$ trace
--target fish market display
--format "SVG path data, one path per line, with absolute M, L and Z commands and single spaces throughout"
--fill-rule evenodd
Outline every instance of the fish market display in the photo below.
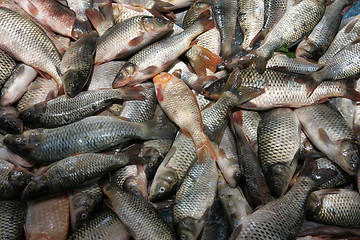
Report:
M 133 240 L 233 240 L 360 239 L 360 33 L 360 0 L 0 0 L 0 239 L 9 240 Z

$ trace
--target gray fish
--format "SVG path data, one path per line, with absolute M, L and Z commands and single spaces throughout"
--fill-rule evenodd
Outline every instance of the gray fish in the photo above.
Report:
M 7 53 L 0 49 L 0 89 L 1 89 L 3 85 L 4 85 L 8 78 L 11 74 L 16 65 L 16 63 Z
M 0 239 L 5 239 L 20 240 L 24 239 L 24 232 L 23 228 L 25 221 L 25 209 L 26 205 L 25 202 L 15 199 L 17 200 L 4 200 L 0 201 Z
M 14 134 L 18 134 L 22 132 L 23 130 L 23 124 L 21 120 L 19 118 L 19 114 L 15 108 L 10 106 L 8 107 L 1 107 L 0 105 L 0 133 L 3 134 L 11 133 Z
M 93 72 L 89 83 L 88 90 L 94 90 L 111 89 L 113 80 L 122 66 L 125 64 L 125 61 L 109 61 L 111 62 L 102 63 L 104 64 L 94 66 Z
M 265 8 L 264 15 L 265 13 L 264 25 L 262 30 L 266 33 L 270 31 L 279 21 L 284 14 L 289 8 L 292 4 L 292 0 L 265 0 Z
M 144 166 L 140 165 L 130 165 L 122 168 L 117 171 L 116 172 L 112 177 L 111 183 L 112 182 L 114 182 L 118 187 L 127 192 L 139 197 L 144 197 L 142 198 L 147 199 L 148 194 L 147 187 L 147 180 L 146 175 L 144 170 Z
M 331 225 L 336 225 L 346 227 L 360 227 L 360 194 L 356 191 L 345 189 L 325 189 L 311 193 L 307 201 L 306 209 L 307 217 L 313 221 Z

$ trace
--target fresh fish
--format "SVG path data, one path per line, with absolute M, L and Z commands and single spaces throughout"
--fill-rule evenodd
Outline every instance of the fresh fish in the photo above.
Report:
M 132 122 L 143 122 L 149 120 L 153 118 L 156 110 L 157 104 L 156 95 L 155 91 L 154 84 L 149 82 L 146 82 L 138 85 L 142 86 L 144 89 L 142 93 L 146 99 L 142 100 L 138 100 L 124 101 L 123 106 L 119 116 L 128 120 Z M 123 87 L 119 89 L 123 89 L 125 87 Z
M 291 46 L 301 39 L 312 30 L 321 19 L 325 10 L 325 0 L 303 0 L 299 1 L 294 1 L 292 6 L 287 10 L 279 21 L 266 36 L 260 47 L 254 50 L 247 55 L 235 61 L 242 63 L 246 63 L 256 61 L 256 67 L 258 71 L 262 73 L 264 72 L 267 60 L 274 51 L 284 45 Z
M 22 193 L 22 198 L 27 199 L 36 197 L 51 193 L 59 193 L 71 189 L 76 186 L 80 186 L 86 182 L 100 177 L 108 173 L 108 172 L 116 170 L 129 164 L 131 160 L 124 154 L 111 155 L 91 153 L 85 153 L 63 159 L 49 166 L 49 168 L 42 175 L 37 175 L 28 185 Z
M 167 122 L 156 122 L 156 119 L 141 123 L 136 123 L 125 121 L 115 117 L 97 116 L 92 116 L 71 124 L 53 129 L 37 129 L 25 131 L 20 135 L 6 135 L 4 141 L 5 145 L 16 152 L 23 154 L 37 162 L 46 163 L 51 163 L 65 158 L 78 153 L 95 152 L 101 151 L 116 145 L 125 141 L 129 138 L 146 139 L 165 139 L 172 138 L 175 134 L 172 126 Z
M 11 74 L 13 70 L 16 66 L 16 63 L 7 53 L 0 49 L 0 90 Z
M 327 49 L 331 43 L 335 36 L 338 31 L 342 16 L 341 13 L 345 6 L 351 2 L 351 0 L 336 0 L 331 2 L 331 4 L 327 6 L 325 10 L 324 15 L 318 24 L 314 28 L 310 34 L 304 40 L 300 42 L 296 50 L 296 56 L 301 57 L 317 60 Z
M 355 239 L 360 237 L 360 233 L 359 228 L 348 228 L 331 225 L 327 225 L 318 223 L 305 221 L 298 236 L 302 236 L 302 237 L 311 235 L 314 236 L 321 236 L 321 235 L 334 237 L 341 238 L 351 238 Z
M 360 227 L 360 194 L 356 191 L 345 189 L 325 189 L 311 193 L 307 201 L 306 209 L 307 217 L 313 221 L 331 225 L 336 225 L 346 227 Z
M 0 133 L 5 134 L 10 133 L 15 134 L 19 134 L 23 132 L 23 124 L 21 120 L 18 117 L 19 114 L 15 108 L 10 106 L 8 107 L 1 107 L 0 105 Z
M 77 39 L 87 32 L 86 25 L 82 26 L 80 22 L 75 18 L 75 13 L 71 10 L 62 4 L 55 0 L 15 0 L 15 2 L 21 6 L 28 14 L 37 19 L 40 24 L 49 29 L 60 34 L 65 36 L 70 37 Z
M 325 64 L 326 63 L 331 59 L 342 49 L 347 45 L 359 38 L 360 34 L 360 15 L 358 15 L 350 22 L 339 31 L 336 35 L 334 39 L 325 53 L 320 57 L 318 62 L 321 64 Z
M 55 81 L 51 79 L 46 79 L 39 77 L 35 79 L 35 81 L 30 84 L 27 91 L 20 100 L 16 108 L 19 112 L 24 110 L 38 103 L 53 99 L 54 98 L 59 95 L 59 87 Z
M 4 200 L 0 201 L 0 239 L 24 240 L 23 234 L 24 236 L 23 226 L 25 222 L 25 208 L 26 204 L 23 201 L 16 199 L 12 200 Z
M 297 234 L 300 230 L 301 226 L 304 221 L 305 213 L 305 204 L 306 200 L 313 188 L 333 177 L 336 174 L 332 170 L 318 169 L 315 162 L 309 162 L 304 165 L 302 173 L 298 178 L 294 186 L 282 197 L 271 202 L 260 208 L 253 213 L 245 217 L 237 228 L 231 235 L 230 240 L 239 239 L 291 239 L 295 239 Z
M 148 194 L 147 191 L 147 180 L 146 175 L 144 170 L 144 166 L 140 165 L 130 165 L 122 168 L 117 171 L 116 172 L 113 176 L 111 182 L 114 182 L 118 187 L 127 192 L 139 197 L 144 197 L 142 198 L 147 199 Z
M 124 225 L 114 212 L 106 208 L 97 215 L 90 220 L 84 223 L 80 228 L 75 231 L 69 236 L 68 240 L 81 240 L 85 239 L 102 240 L 127 240 L 131 237 Z
M 174 27 L 172 22 L 157 17 L 137 16 L 116 24 L 111 28 L 109 29 L 98 39 L 96 52 L 95 63 L 107 62 L 119 58 L 123 59 L 142 49 L 151 42 L 158 39 L 168 32 Z
M 229 127 L 224 130 L 223 136 L 219 145 L 219 157 L 217 162 L 218 166 L 227 182 L 231 187 L 236 187 L 240 180 L 242 174 L 242 170 L 239 165 L 238 155 L 237 152 L 237 148 L 234 137 Z
M 66 195 L 61 195 L 61 196 L 50 198 L 43 200 L 30 201 L 27 205 L 26 218 L 25 224 L 24 226 L 26 239 L 32 240 L 45 239 L 49 239 L 66 240 L 68 235 L 69 225 L 69 202 Z
M 208 20 L 209 16 L 208 14 L 204 14 L 199 20 L 182 32 L 156 42 L 144 48 L 130 58 L 127 62 L 121 69 L 117 75 L 113 83 L 113 87 L 116 88 L 129 84 L 134 85 L 152 77 L 165 70 L 170 67 L 173 62 L 184 52 L 191 47 L 192 40 L 200 34 L 214 27 L 213 22 Z M 176 41 L 176 45 L 172 44 Z
M 28 125 L 36 127 L 49 128 L 61 126 L 75 122 L 89 116 L 111 104 L 122 99 L 139 99 L 143 98 L 141 91 L 144 89 L 140 87 L 131 87 L 133 88 L 124 87 L 126 88 L 88 91 L 82 92 L 73 98 L 69 98 L 64 95 L 61 96 L 46 102 L 39 103 L 26 109 L 20 113 L 20 118 Z
M 196 160 L 196 153 L 194 145 L 191 138 L 181 134 L 174 142 L 172 147 L 157 171 L 150 189 L 150 193 L 149 197 L 150 201 L 155 202 L 167 199 L 175 192 L 176 188 L 190 167 Z M 239 103 L 244 102 L 262 93 L 260 90 L 256 89 L 244 88 L 237 90 L 239 86 L 236 84 L 232 84 L 234 79 L 240 77 L 239 72 L 235 71 L 229 78 L 230 80 L 228 85 L 224 88 L 218 101 L 206 108 L 202 111 L 203 121 L 205 130 L 210 139 L 218 142 L 220 141 L 219 136 L 221 136 L 227 122 L 228 110 Z
M 0 47 L 16 59 L 52 77 L 56 81 L 58 85 L 61 85 L 61 79 L 59 67 L 60 63 L 60 54 L 53 43 L 42 30 L 31 20 L 23 17 L 19 14 L 6 8 L 0 7 L 0 34 L 7 37 L 2 37 L 0 41 Z
M 239 111 L 232 115 L 231 122 L 236 141 L 240 166 L 242 166 L 244 174 L 241 184 L 243 187 L 245 196 L 248 200 L 249 204 L 255 209 L 258 205 L 264 205 L 270 201 L 271 201 L 270 189 L 268 187 L 266 180 L 255 152 L 244 131 L 243 132 L 244 127 L 241 127 L 241 122 L 242 116 Z
M 97 183 L 93 183 L 93 184 L 85 186 L 86 187 L 76 189 L 69 197 L 70 211 L 70 220 L 71 226 L 73 231 L 75 231 L 80 228 L 80 227 L 91 219 L 95 213 L 100 207 L 103 201 L 103 194 L 100 187 Z
M 18 101 L 28 89 L 29 86 L 36 77 L 37 76 L 37 72 L 31 67 L 24 64 L 19 64 L 13 71 L 12 75 L 9 77 L 7 81 L 3 87 L 1 91 L 1 95 L 0 104 L 3 106 L 8 106 Z
M 174 211 L 173 215 L 178 237 L 180 239 L 197 239 L 203 227 L 204 217 L 205 212 L 212 206 L 216 193 L 218 177 L 218 173 L 215 162 L 209 152 L 204 152 L 204 163 L 195 162 L 193 166 L 192 166 L 176 194 L 175 200 Z
M 277 198 L 281 197 L 287 190 L 291 179 L 296 169 L 299 149 L 300 147 L 300 141 L 301 125 L 295 113 L 290 108 L 278 108 L 266 112 L 262 117 L 258 127 L 258 151 L 259 161 L 272 195 Z
M 237 226 L 239 226 L 243 218 L 247 215 L 252 213 L 252 209 L 246 199 L 242 192 L 242 190 L 238 187 L 233 188 L 228 185 L 221 173 L 219 173 L 219 177 L 217 185 L 217 193 L 220 200 L 226 213 L 229 223 L 232 232 Z
M 13 165 L 13 164 L 7 161 L 0 159 L 0 177 L 1 175 L 0 182 L 0 198 L 3 199 L 9 199 L 19 197 L 26 186 L 31 180 L 33 178 L 33 174 L 21 167 Z
M 112 208 L 116 214 L 120 219 L 127 227 L 129 231 L 134 239 L 142 239 L 146 240 L 161 239 L 166 240 L 175 239 L 174 234 L 170 228 L 161 216 L 155 210 L 150 203 L 141 198 L 125 192 L 119 189 L 115 186 L 106 185 L 103 189 L 104 193 L 110 198 Z
M 222 0 L 211 0 L 210 2 L 211 4 L 215 22 L 218 29 L 219 29 L 221 37 L 221 56 L 225 59 L 229 57 L 232 53 L 231 49 L 235 36 L 235 32 L 237 20 L 238 8 L 238 1 L 236 0 L 220 1 Z
M 214 160 L 216 160 L 216 154 L 212 146 L 208 137 L 205 133 L 203 129 L 204 128 L 201 113 L 195 96 L 184 82 L 169 73 L 164 72 L 154 77 L 153 81 L 154 81 L 157 98 L 161 107 L 170 119 L 172 121 L 179 127 L 184 135 L 189 136 L 193 139 L 199 161 L 203 164 L 206 151 L 210 153 Z
M 251 51 L 253 48 L 253 40 L 258 33 L 262 30 L 264 23 L 265 18 L 264 11 L 265 11 L 264 0 L 238 0 L 238 7 L 239 9 L 238 14 L 238 18 L 239 24 L 244 35 L 244 39 L 240 47 L 246 51 Z
M 113 80 L 117 74 L 119 70 L 125 63 L 125 61 L 110 61 L 94 67 L 93 72 L 91 78 L 89 82 L 88 90 L 94 90 L 111 89 Z
M 286 54 L 280 53 L 274 53 L 274 55 L 269 59 L 267 63 L 266 68 L 278 70 L 282 70 L 295 73 L 302 74 L 308 74 L 316 71 L 320 69 L 323 65 L 318 64 L 313 62 L 311 62 L 301 57 L 291 58 L 287 57 Z
M 62 78 L 63 80 L 64 90 L 67 96 L 72 97 L 76 96 L 84 88 L 88 81 L 90 77 L 93 68 L 96 46 L 96 42 L 98 38 L 97 32 L 93 31 L 75 42 L 68 48 L 64 55 L 60 64 L 60 69 L 63 75 Z
M 318 104 L 320 105 L 309 106 L 294 110 L 301 124 L 304 131 L 314 145 L 331 160 L 338 164 L 341 168 L 349 174 L 354 175 L 357 167 L 359 164 L 359 149 L 356 137 L 353 132 L 339 112 L 334 108 L 327 104 Z
M 350 81 L 326 81 L 320 84 L 314 91 L 310 97 L 306 97 L 308 93 L 306 84 L 304 82 L 304 76 L 290 73 L 287 73 L 266 69 L 262 75 L 257 72 L 254 68 L 249 68 L 240 70 L 242 77 L 238 80 L 241 80 L 241 86 L 246 87 L 254 87 L 264 89 L 265 93 L 247 102 L 240 107 L 253 110 L 266 110 L 277 107 L 299 107 L 322 102 L 331 97 L 336 97 L 340 96 L 356 100 L 359 98 L 359 93 L 354 90 L 354 83 Z M 209 96 L 213 95 L 216 96 L 220 89 L 216 89 L 213 85 L 204 90 L 207 91 Z

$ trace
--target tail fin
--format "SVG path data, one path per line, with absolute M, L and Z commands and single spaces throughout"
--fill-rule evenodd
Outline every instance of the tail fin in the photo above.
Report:
M 356 91 L 356 87 L 358 79 L 355 80 L 347 80 L 345 81 L 346 87 L 346 91 L 343 97 L 346 98 L 350 99 L 354 101 L 360 101 L 360 92 Z
M 211 142 L 208 137 L 206 137 L 206 141 L 199 144 L 195 144 L 196 146 L 196 150 L 199 162 L 199 163 L 204 164 L 210 157 L 215 161 L 219 160 L 218 159 L 218 156 Z
M 145 98 L 145 96 L 141 93 L 143 93 L 145 88 L 141 86 L 127 87 L 125 87 L 127 86 L 116 89 L 113 90 L 116 91 L 119 93 L 119 98 L 125 100 L 144 100 Z
M 255 37 L 251 40 L 250 47 L 254 47 L 256 44 L 264 39 L 268 32 L 268 30 L 263 29 L 259 31 Z
M 321 82 L 317 81 L 316 81 L 312 78 L 311 74 L 309 74 L 302 77 L 296 78 L 295 81 L 299 83 L 307 85 L 306 86 L 307 94 L 307 98 L 309 98 L 313 93 L 315 89 L 319 86 Z
M 188 57 L 191 65 L 194 70 L 196 74 L 201 75 L 201 76 L 206 75 L 206 68 L 210 69 L 211 71 L 215 72 L 218 64 L 222 63 L 222 58 L 216 54 L 213 53 L 209 50 L 205 48 L 198 45 L 194 45 L 190 50 L 195 57 L 193 58 Z
M 215 24 L 213 20 L 210 20 L 211 14 L 209 10 L 202 12 L 199 16 L 196 22 L 195 23 L 193 24 L 198 24 L 196 23 L 197 21 L 198 22 L 202 25 L 203 29 L 203 32 L 207 31 L 215 27 Z

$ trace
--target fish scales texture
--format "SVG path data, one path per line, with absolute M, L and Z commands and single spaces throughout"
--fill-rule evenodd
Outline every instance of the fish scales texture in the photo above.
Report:
M 155 210 L 150 203 L 138 197 L 120 190 L 114 186 L 106 186 L 103 190 L 108 197 L 110 198 L 112 206 L 115 212 L 122 222 L 126 224 L 135 239 L 151 240 L 155 239 L 174 240 L 175 237 L 172 231 L 165 221 Z M 142 226 L 148 226 L 145 228 Z
M 320 185 L 317 189 L 327 189 L 335 187 L 343 184 L 349 181 L 349 175 L 344 171 L 335 163 L 334 163 L 330 160 L 326 158 L 318 158 L 320 159 L 316 159 L 317 165 L 319 169 L 323 168 L 327 169 L 331 169 L 337 172 L 337 176 L 334 177 L 330 180 Z
M 114 212 L 109 209 L 105 209 L 97 215 L 87 222 L 85 222 L 83 226 L 74 232 L 69 236 L 68 240 L 82 240 L 86 239 L 93 240 L 128 240 L 130 236 L 126 229 L 124 225 Z
M 307 61 L 303 58 L 298 57 L 294 58 L 290 58 L 288 57 L 284 54 L 274 54 L 274 56 L 269 59 L 266 66 L 268 68 L 274 68 L 275 70 L 278 68 L 282 69 L 283 68 L 290 72 L 301 74 L 306 74 L 311 73 L 316 71 L 322 67 L 322 65 L 312 62 Z
M 8 78 L 11 74 L 16 65 L 16 63 L 7 53 L 0 49 L 0 90 L 5 83 Z
M 6 8 L 0 7 L 0 33 L 4 36 L 8 37 L 1 37 L 0 44 L 1 48 L 6 50 L 12 56 L 16 59 L 21 61 L 35 68 L 48 74 L 61 86 L 61 80 L 59 67 L 60 63 L 60 55 L 52 41 L 47 36 L 34 22 L 21 16 L 21 15 Z
M 323 189 L 325 190 L 314 191 L 309 197 L 307 204 L 307 212 L 310 219 L 317 222 L 333 225 L 348 227 L 360 227 L 360 196 L 358 192 L 353 190 L 345 189 Z
M 241 110 L 243 125 L 242 123 L 242 128 L 244 132 L 244 133 L 248 138 L 250 142 L 254 147 L 255 145 L 254 149 L 257 153 L 257 142 L 258 137 L 257 132 L 258 126 L 261 120 L 261 117 L 259 113 L 255 111 L 253 111 Z
M 281 18 L 284 14 L 291 4 L 292 1 L 286 0 L 265 0 L 265 10 L 264 12 L 265 16 L 263 30 L 267 31 L 271 30 Z
M 111 62 L 107 62 L 100 65 L 96 65 L 93 70 L 92 76 L 90 80 L 90 83 L 88 87 L 88 90 L 96 90 L 107 89 L 112 88 L 112 83 L 119 70 L 126 62 L 124 61 L 109 61 Z
M 15 199 L 17 200 L 1 200 L 0 203 L 0 239 L 23 240 L 23 226 L 25 222 L 25 202 Z

